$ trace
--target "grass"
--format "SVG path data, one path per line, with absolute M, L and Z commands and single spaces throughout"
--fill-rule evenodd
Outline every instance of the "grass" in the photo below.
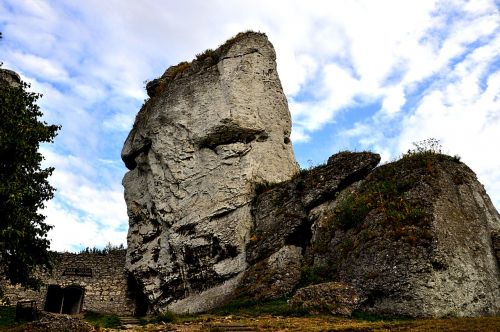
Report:
M 255 197 L 256 197 L 265 192 L 272 189 L 273 188 L 277 187 L 280 183 L 278 183 L 265 181 L 263 182 L 259 182 L 254 184 L 254 189 Z
M 176 322 L 178 319 L 178 315 L 177 315 L 172 312 L 168 311 L 166 312 L 160 313 L 153 317 L 150 321 L 150 322 L 155 323 L 169 323 Z
M 270 315 L 275 316 L 302 316 L 307 315 L 307 312 L 291 308 L 287 303 L 288 298 L 283 298 L 264 302 L 262 301 L 257 301 L 242 299 L 235 299 L 225 305 L 208 312 L 209 314 L 220 315 L 229 315 L 252 316 Z
M 194 315 L 181 315 L 165 316 L 155 323 L 154 321 L 157 317 L 143 322 L 149 326 L 137 327 L 134 331 L 147 331 L 180 330 L 188 332 L 193 331 L 227 331 L 232 326 L 245 326 L 257 331 L 281 331 L 285 330 L 300 331 L 434 331 L 500 331 L 500 317 L 458 318 L 454 317 L 435 319 L 417 319 L 404 317 L 384 316 L 355 312 L 351 318 L 327 315 L 315 316 L 290 311 L 287 307 L 286 299 L 281 299 L 264 303 L 250 303 L 242 301 L 230 303 L 224 307 L 204 314 Z M 0 331 L 24 331 L 24 326 L 14 322 L 15 312 L 15 307 L 0 307 Z M 101 314 L 93 312 L 87 312 L 84 319 L 100 328 L 120 328 L 116 325 L 108 326 L 94 324 L 94 322 L 104 322 L 115 321 L 114 315 Z M 168 317 L 175 318 L 170 322 L 165 322 L 161 319 Z
M 349 318 L 337 316 L 324 315 L 320 316 L 288 316 L 275 314 L 271 315 L 242 315 L 234 313 L 230 315 L 222 315 L 206 314 L 191 316 L 191 320 L 181 320 L 172 324 L 160 325 L 161 330 L 204 331 L 225 331 L 243 329 L 259 331 L 413 331 L 417 332 L 430 331 L 486 331 L 500 331 L 500 317 L 462 318 L 418 319 L 399 317 L 364 315 Z M 143 331 L 157 331 L 156 326 L 146 326 Z
M 95 312 L 91 311 L 86 311 L 84 315 L 83 319 L 93 325 L 100 328 L 121 328 L 121 323 L 119 317 L 115 314 L 108 314 Z

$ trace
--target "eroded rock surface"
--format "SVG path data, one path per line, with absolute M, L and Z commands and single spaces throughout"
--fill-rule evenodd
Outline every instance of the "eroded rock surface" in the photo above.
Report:
M 164 310 L 169 306 L 178 312 L 191 312 L 209 309 L 224 300 L 223 294 L 229 293 L 248 266 L 246 259 L 246 248 L 252 226 L 251 203 L 256 184 L 280 182 L 289 179 L 298 172 L 290 141 L 291 119 L 276 69 L 275 51 L 265 35 L 258 33 L 244 33 L 237 36 L 216 50 L 206 52 L 191 63 L 183 63 L 168 69 L 163 76 L 147 84 L 150 98 L 140 111 L 122 150 L 122 159 L 130 170 L 123 179 L 129 218 L 127 268 L 141 285 L 154 310 Z
M 295 177 L 290 181 L 276 185 L 257 196 L 253 206 L 254 226 L 251 240 L 247 252 L 247 259 L 250 263 L 254 263 L 269 256 L 284 245 L 293 245 L 304 248 L 310 242 L 312 221 L 308 218 L 309 212 L 315 207 L 326 201 L 332 200 L 343 189 L 352 183 L 362 179 L 380 162 L 380 155 L 368 152 L 355 153 L 351 152 L 343 152 L 330 157 L 327 164 L 308 171 L 303 172 Z
M 354 184 L 340 193 L 336 200 L 326 202 L 311 211 L 310 216 L 313 220 L 313 236 L 305 258 L 308 269 L 326 280 L 343 281 L 361 290 L 366 299 L 361 305 L 360 309 L 368 312 L 417 316 L 471 316 L 494 315 L 500 313 L 500 276 L 491 234 L 500 229 L 500 217 L 475 175 L 467 166 L 451 157 L 437 154 L 415 154 L 376 169 L 362 181 Z
M 297 290 L 297 291 L 289 302 L 289 304 L 293 307 L 305 310 L 312 314 L 327 313 L 329 314 L 349 316 L 358 308 L 362 298 L 358 291 L 353 287 L 347 284 L 340 282 L 328 282 L 308 286 Z
M 432 152 L 411 153 L 398 161 L 377 167 L 381 157 L 377 154 L 342 152 L 331 157 L 326 165 L 299 173 L 290 144 L 290 116 L 277 74 L 274 49 L 264 34 L 244 33 L 237 36 L 216 50 L 203 53 L 196 60 L 169 68 L 161 77 L 147 84 L 150 100 L 142 107 L 122 150 L 122 159 L 130 170 L 123 180 L 130 224 L 128 237 L 127 268 L 145 294 L 153 310 L 193 313 L 211 309 L 231 300 L 267 300 L 289 296 L 302 287 L 295 297 L 298 307 L 349 315 L 355 308 L 366 312 L 417 316 L 467 316 L 498 315 L 500 311 L 500 278 L 498 257 L 500 250 L 500 217 L 475 175 L 466 165 L 451 157 Z
M 500 277 L 497 258 L 500 217 L 474 173 L 465 165 L 452 157 L 433 153 L 411 154 L 398 161 L 374 168 L 381 158 L 376 154 L 343 152 L 331 157 L 326 165 L 304 172 L 290 180 L 267 188 L 254 199 L 253 210 L 255 223 L 247 250 L 247 260 L 252 266 L 245 274 L 239 295 L 260 300 L 290 295 L 300 285 L 340 282 L 360 296 L 354 307 L 366 312 L 431 317 L 497 315 L 500 310 Z M 277 292 L 276 281 L 270 276 L 281 273 L 270 267 L 267 261 L 290 246 L 301 249 L 300 255 L 288 257 L 287 265 L 294 269 L 300 266 L 301 278 L 283 278 L 288 284 Z M 315 300 L 305 305 L 324 307 L 323 312 L 332 299 L 327 291 L 321 296 L 323 287 L 310 288 L 317 291 Z M 296 299 L 306 296 L 300 293 Z

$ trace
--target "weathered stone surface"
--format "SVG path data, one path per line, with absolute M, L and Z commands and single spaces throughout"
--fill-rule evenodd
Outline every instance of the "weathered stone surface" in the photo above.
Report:
M 43 317 L 38 321 L 32 322 L 27 324 L 23 329 L 24 331 L 41 332 L 51 332 L 55 331 L 68 332 L 88 332 L 99 331 L 99 328 L 96 328 L 87 322 L 84 321 L 80 318 L 67 315 L 54 314 L 50 313 L 44 313 Z
M 344 282 L 351 286 L 324 283 L 311 288 L 318 298 L 315 305 L 328 310 L 348 314 L 356 307 L 367 312 L 423 316 L 469 316 L 500 314 L 499 270 L 497 258 L 500 217 L 472 171 L 466 166 L 450 157 L 434 153 L 416 153 L 405 156 L 402 160 L 375 168 L 381 159 L 377 154 L 343 152 L 331 157 L 326 165 L 299 174 L 290 144 L 290 116 L 277 74 L 273 47 L 262 34 L 246 33 L 239 35 L 216 50 L 203 53 L 196 60 L 169 68 L 161 77 L 148 83 L 147 90 L 151 98 L 140 111 L 122 150 L 122 159 L 130 170 L 123 179 L 130 224 L 128 239 L 127 268 L 140 285 L 153 310 L 191 313 L 206 310 L 239 296 L 262 300 L 281 297 L 293 291 L 299 283 Z M 344 300 L 348 305 L 341 310 L 332 305 Z M 351 291 L 358 295 L 342 298 Z
M 212 307 L 224 300 L 224 296 L 212 299 L 210 289 L 224 288 L 223 294 L 228 293 L 248 266 L 245 252 L 252 225 L 251 206 L 255 184 L 288 180 L 298 171 L 289 139 L 291 127 L 290 115 L 276 70 L 275 51 L 264 34 L 246 33 L 237 36 L 215 51 L 205 53 L 189 64 L 185 63 L 169 68 L 162 77 L 148 84 L 148 94 L 152 97 L 140 111 L 122 150 L 122 158 L 130 170 L 123 179 L 129 222 L 127 268 L 141 284 L 154 310 L 164 310 L 167 306 L 176 311 L 198 311 L 209 303 Z
M 289 302 L 289 304 L 293 307 L 306 310 L 312 314 L 327 313 L 337 315 L 341 315 L 350 316 L 354 310 L 358 308 L 362 298 L 358 291 L 353 287 L 347 284 L 339 282 L 330 282 L 326 283 L 317 284 L 298 289 L 297 291 Z
M 444 316 L 448 315 L 465 316 L 496 315 L 500 312 L 499 272 L 490 235 L 500 227 L 500 217 L 475 175 L 467 166 L 443 155 L 417 156 L 379 167 L 361 183 L 356 184 L 341 192 L 335 201 L 327 202 L 310 213 L 314 219 L 312 244 L 306 256 L 309 263 L 313 260 L 312 268 L 323 273 L 325 279 L 348 282 L 360 289 L 367 299 L 361 306 L 361 310 L 372 312 L 418 316 Z
M 350 184 L 363 178 L 380 162 L 380 155 L 367 152 L 356 153 L 350 152 L 343 152 L 330 157 L 327 164 L 303 173 L 295 177 L 290 181 L 277 185 L 258 196 L 253 205 L 254 224 L 252 239 L 248 246 L 247 255 L 247 260 L 252 263 L 262 260 L 286 245 L 293 245 L 305 248 L 311 237 L 311 221 L 308 217 L 309 210 L 326 201 L 334 199 L 336 194 Z
M 246 271 L 235 296 L 244 297 L 248 299 L 261 301 L 280 298 L 291 293 L 299 282 L 301 277 L 302 253 L 302 248 L 291 245 L 283 247 L 267 258 L 253 265 Z
M 21 83 L 21 79 L 19 75 L 15 72 L 11 70 L 0 68 L 0 86 L 3 85 L 7 85 L 13 87 L 19 87 Z
M 494 251 L 495 257 L 496 255 L 497 262 L 499 265 L 500 267 L 500 232 L 496 231 L 493 231 L 491 236 L 492 240 L 492 246 Z

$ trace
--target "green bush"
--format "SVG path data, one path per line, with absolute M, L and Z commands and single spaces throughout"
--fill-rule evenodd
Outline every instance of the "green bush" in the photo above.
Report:
M 307 265 L 302 268 L 301 274 L 301 278 L 299 283 L 298 288 L 310 285 L 317 284 L 331 281 L 336 279 L 337 273 L 336 267 L 334 265 L 322 266 L 309 266 Z

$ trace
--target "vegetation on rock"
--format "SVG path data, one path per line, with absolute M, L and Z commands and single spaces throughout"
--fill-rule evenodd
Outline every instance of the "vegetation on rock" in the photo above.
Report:
M 442 154 L 439 140 L 430 139 L 415 143 L 415 149 L 410 150 L 397 161 L 383 165 L 374 170 L 353 193 L 340 200 L 327 222 L 324 223 L 325 230 L 316 244 L 316 249 L 324 252 L 330 240 L 332 232 L 336 229 L 340 229 L 344 231 L 355 228 L 359 231 L 365 230 L 364 235 L 369 236 L 367 229 L 368 225 L 363 225 L 365 218 L 370 214 L 376 214 L 380 215 L 387 230 L 394 240 L 402 240 L 412 245 L 423 244 L 429 245 L 430 236 L 426 230 L 430 226 L 428 217 L 429 211 L 425 206 L 425 201 L 420 197 L 416 197 L 408 193 L 417 186 L 427 185 L 433 189 L 432 182 L 438 171 L 437 164 L 442 161 L 448 161 L 459 162 L 459 157 L 453 157 Z M 350 243 L 344 243 L 348 250 L 352 249 Z
M 240 41 L 248 34 L 263 34 L 261 33 L 257 33 L 250 30 L 245 32 L 241 32 L 231 38 L 214 50 L 212 49 L 208 49 L 200 53 L 196 54 L 196 58 L 189 62 L 184 61 L 168 68 L 166 72 L 159 78 L 148 82 L 146 86 L 148 93 L 148 95 L 153 96 L 164 90 L 168 85 L 172 81 L 177 77 L 190 70 L 196 73 L 197 69 L 209 67 L 217 64 L 223 55 L 227 53 L 231 46 Z

